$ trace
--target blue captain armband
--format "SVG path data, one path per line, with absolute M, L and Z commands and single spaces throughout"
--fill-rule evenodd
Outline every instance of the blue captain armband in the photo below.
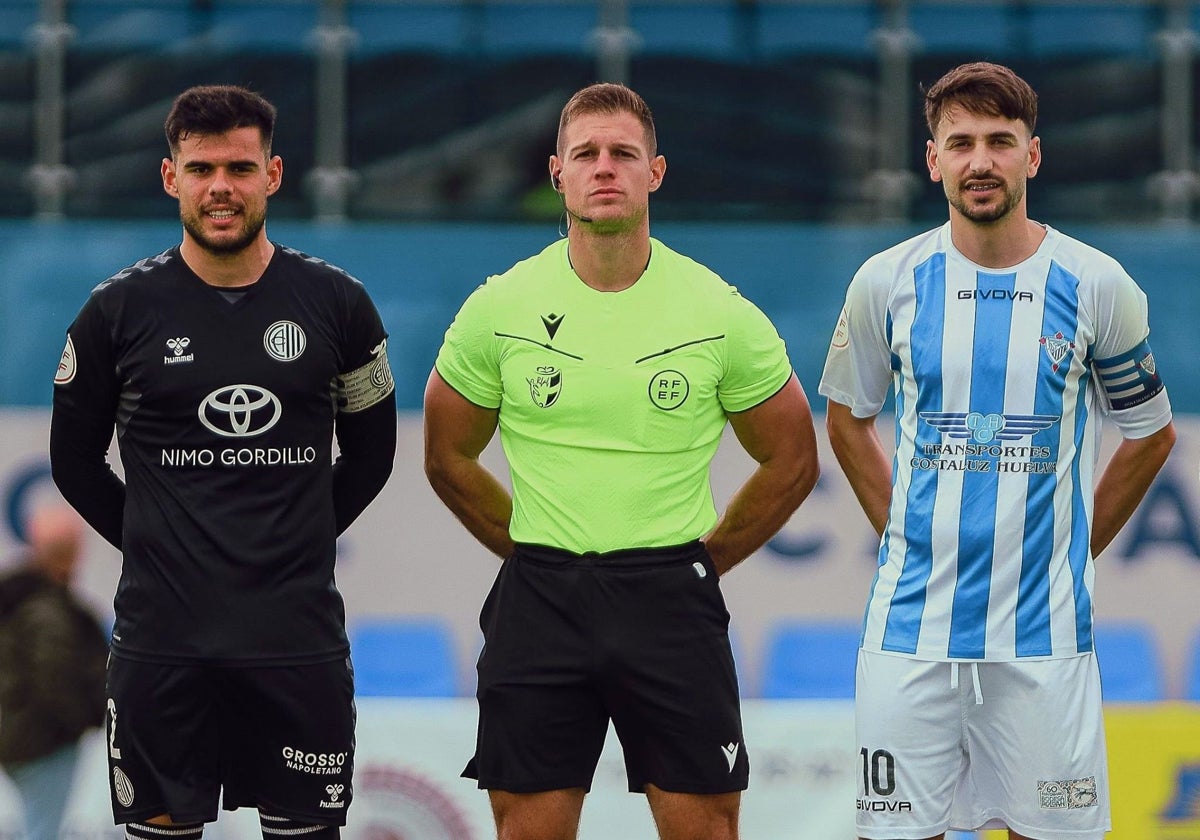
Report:
M 1143 341 L 1130 350 L 1112 358 L 1095 361 L 1094 368 L 1114 412 L 1129 409 L 1148 401 L 1164 389 L 1164 385 L 1157 371 L 1155 361 L 1147 339 Z

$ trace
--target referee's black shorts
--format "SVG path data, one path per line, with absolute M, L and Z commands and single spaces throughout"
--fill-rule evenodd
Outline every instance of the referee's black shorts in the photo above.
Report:
M 579 787 L 590 789 L 610 718 L 622 745 L 630 792 L 642 792 L 648 783 L 670 792 L 710 794 L 745 790 L 750 767 L 743 739 L 736 673 L 728 636 L 728 614 L 711 559 L 700 541 L 676 547 L 632 550 L 583 556 L 538 546 L 520 545 L 502 567 L 480 613 L 485 642 L 478 664 L 479 723 L 476 752 L 462 775 L 478 780 L 480 788 L 522 793 Z

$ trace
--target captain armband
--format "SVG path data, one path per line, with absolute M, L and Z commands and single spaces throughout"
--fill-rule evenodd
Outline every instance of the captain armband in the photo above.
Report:
M 394 391 L 394 382 L 388 361 L 386 350 L 387 342 L 385 338 L 379 345 L 372 349 L 372 360 L 357 369 L 340 375 L 334 380 L 336 403 L 339 412 L 354 413 L 367 409 L 389 396 Z
M 1150 400 L 1164 389 L 1164 385 L 1157 371 L 1155 361 L 1147 339 L 1143 341 L 1130 350 L 1115 357 L 1094 361 L 1094 368 L 1112 409 L 1118 411 L 1132 408 Z

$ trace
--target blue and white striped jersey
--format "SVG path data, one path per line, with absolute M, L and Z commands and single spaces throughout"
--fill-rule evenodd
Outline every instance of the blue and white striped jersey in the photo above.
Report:
M 1064 657 L 1090 651 L 1094 565 L 1089 546 L 1094 484 L 1102 415 L 1108 415 L 1126 437 L 1147 437 L 1172 419 L 1169 401 L 1149 348 L 1146 296 L 1114 259 L 1051 228 L 1034 256 L 1007 270 L 984 269 L 954 249 L 948 223 L 870 258 L 852 280 L 827 358 L 819 392 L 865 418 L 880 412 L 891 384 L 896 399 L 896 442 L 891 505 L 864 620 L 864 648 L 935 660 L 1010 660 L 1028 657 Z

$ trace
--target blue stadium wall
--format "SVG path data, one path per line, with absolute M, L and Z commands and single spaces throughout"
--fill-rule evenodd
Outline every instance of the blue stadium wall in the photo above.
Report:
M 541 249 L 558 235 L 552 225 L 357 224 L 340 226 L 287 221 L 269 224 L 271 238 L 339 265 L 367 284 L 390 332 L 390 354 L 401 408 L 418 410 L 425 380 L 445 329 L 460 303 L 484 278 Z M 51 400 L 51 381 L 63 346 L 66 328 L 93 286 L 127 265 L 172 246 L 181 238 L 178 223 L 0 221 L 0 406 L 46 406 Z M 871 254 L 919 231 L 918 227 L 693 224 L 665 223 L 654 226 L 654 234 L 668 245 L 714 268 L 771 316 L 787 343 L 794 364 L 812 398 L 847 282 L 859 264 Z M 1200 378 L 1193 367 L 1196 351 L 1195 329 L 1200 320 L 1200 229 L 1193 227 L 1103 227 L 1064 225 L 1062 230 L 1110 253 L 1136 278 L 1151 299 L 1151 341 L 1178 411 L 1200 414 Z

